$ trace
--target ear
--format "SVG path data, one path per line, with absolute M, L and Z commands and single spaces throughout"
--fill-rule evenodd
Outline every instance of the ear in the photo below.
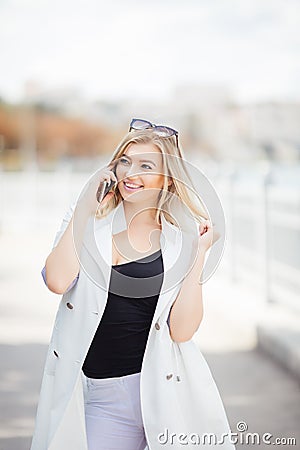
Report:
M 169 176 L 168 181 L 168 186 L 171 186 L 173 183 L 172 177 L 171 179 Z

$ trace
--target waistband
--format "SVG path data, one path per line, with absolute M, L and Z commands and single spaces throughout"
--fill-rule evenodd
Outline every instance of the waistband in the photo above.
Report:
M 123 382 L 140 377 L 141 372 L 126 375 L 118 377 L 98 378 L 91 378 L 87 377 L 82 371 L 82 373 L 86 380 L 88 386 L 89 385 L 100 385 L 109 384 L 115 382 Z

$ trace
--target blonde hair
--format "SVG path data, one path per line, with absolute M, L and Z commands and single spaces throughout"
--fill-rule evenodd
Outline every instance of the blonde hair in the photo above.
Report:
M 164 177 L 164 186 L 159 194 L 155 218 L 156 222 L 161 226 L 161 218 L 160 216 L 163 212 L 165 219 L 172 224 L 177 225 L 172 216 L 171 211 L 171 202 L 174 195 L 178 197 L 189 210 L 196 221 L 200 223 L 204 219 L 208 218 L 203 205 L 197 194 L 196 190 L 185 166 L 185 160 L 183 156 L 183 152 L 175 142 L 175 135 L 167 138 L 161 137 L 150 129 L 145 130 L 135 130 L 127 133 L 119 144 L 114 152 L 111 160 L 108 165 L 119 159 L 131 144 L 151 144 L 155 146 L 160 150 L 163 160 L 163 173 L 168 175 Z M 98 219 L 105 217 L 110 212 L 122 201 L 122 197 L 117 186 L 114 190 L 114 196 L 103 206 L 100 205 L 95 216 Z M 172 184 L 168 186 L 168 177 L 172 178 Z M 168 159 L 168 155 L 173 156 Z

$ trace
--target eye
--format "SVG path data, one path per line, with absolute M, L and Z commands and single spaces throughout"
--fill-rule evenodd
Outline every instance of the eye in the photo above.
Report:
M 128 161 L 128 160 L 124 158 L 120 158 L 120 162 L 124 164 L 129 162 Z
M 153 168 L 147 164 L 142 164 L 142 167 L 146 166 L 146 168 L 151 169 Z

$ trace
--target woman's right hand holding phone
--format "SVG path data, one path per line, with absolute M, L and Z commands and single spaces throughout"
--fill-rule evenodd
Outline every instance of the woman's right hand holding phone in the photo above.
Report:
M 106 181 L 106 182 L 111 183 L 111 181 L 118 182 L 115 174 L 113 170 L 115 167 L 116 163 L 115 161 L 102 168 L 96 171 L 84 188 L 77 203 L 77 208 L 83 211 L 89 215 L 95 215 L 99 205 L 103 206 L 110 200 L 114 193 L 110 191 L 105 195 L 100 204 L 97 200 L 97 192 L 100 185 L 101 184 Z
M 115 168 L 116 160 L 107 166 L 96 171 L 85 185 L 81 192 L 77 201 L 75 209 L 68 225 L 61 237 L 57 245 L 53 248 L 46 261 L 45 267 L 46 281 L 47 285 L 52 292 L 59 294 L 64 294 L 69 289 L 75 278 L 77 278 L 81 266 L 79 258 L 84 237 L 87 221 L 92 214 L 94 217 L 99 206 L 96 196 L 99 185 L 105 181 L 109 183 L 113 180 L 117 182 L 116 176 L 113 170 Z M 102 200 L 101 205 L 106 203 L 114 194 L 110 191 Z

